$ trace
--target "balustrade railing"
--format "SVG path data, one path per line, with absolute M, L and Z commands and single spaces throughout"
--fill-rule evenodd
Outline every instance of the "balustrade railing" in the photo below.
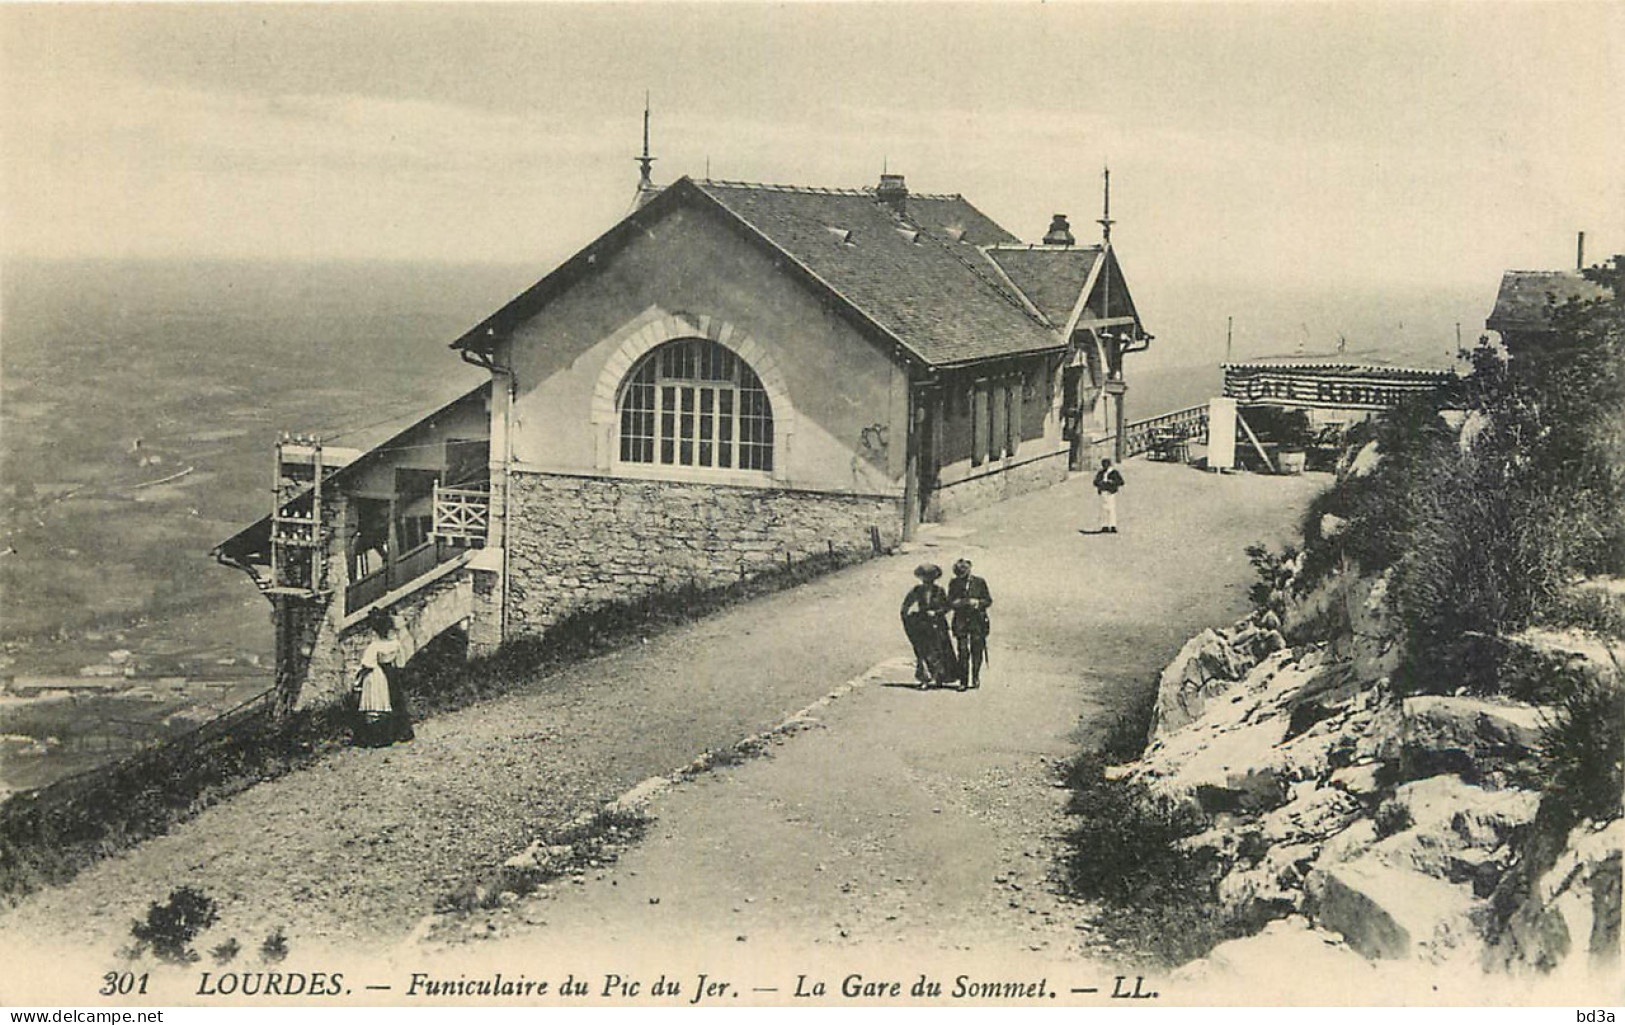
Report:
M 1129 423 L 1125 427 L 1125 458 L 1147 453 L 1167 456 L 1175 447 L 1195 442 L 1207 442 L 1209 406 L 1200 405 Z
M 483 490 L 452 488 L 436 486 L 433 495 L 433 537 L 455 545 L 470 546 L 482 546 L 488 538 L 490 522 L 490 496 L 488 491 Z

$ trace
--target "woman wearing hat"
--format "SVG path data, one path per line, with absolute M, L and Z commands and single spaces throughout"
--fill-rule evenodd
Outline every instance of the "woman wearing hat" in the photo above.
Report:
M 903 624 L 916 656 L 916 678 L 922 688 L 953 683 L 958 679 L 957 664 L 949 634 L 947 616 L 949 609 L 947 594 L 936 582 L 941 576 L 941 567 L 927 563 L 916 568 L 915 575 L 919 582 L 905 597 L 901 611 Z
M 404 692 L 397 677 L 404 661 L 402 645 L 397 635 L 392 616 L 380 609 L 373 609 L 365 621 L 375 636 L 363 653 L 355 684 L 358 719 L 354 731 L 354 741 L 358 746 L 379 747 L 413 739 L 413 730 Z

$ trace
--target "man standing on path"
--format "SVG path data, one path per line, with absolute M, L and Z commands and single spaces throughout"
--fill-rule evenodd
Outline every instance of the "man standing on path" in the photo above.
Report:
M 952 631 L 956 644 L 962 690 L 979 687 L 981 669 L 986 656 L 986 643 L 990 625 L 987 609 L 993 602 L 985 579 L 971 573 L 972 563 L 961 557 L 953 566 L 954 577 L 947 590 L 949 607 L 952 611 Z
M 1093 484 L 1100 498 L 1101 533 L 1118 533 L 1116 511 L 1116 494 L 1124 484 L 1123 475 L 1114 467 L 1111 458 L 1102 458 L 1100 470 L 1094 475 Z

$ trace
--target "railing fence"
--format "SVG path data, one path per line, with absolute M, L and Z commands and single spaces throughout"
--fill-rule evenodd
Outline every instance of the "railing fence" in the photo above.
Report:
M 1203 404 L 1128 423 L 1124 430 L 1125 442 L 1125 458 L 1166 449 L 1170 446 L 1195 442 L 1204 443 L 1208 440 L 1209 406 Z

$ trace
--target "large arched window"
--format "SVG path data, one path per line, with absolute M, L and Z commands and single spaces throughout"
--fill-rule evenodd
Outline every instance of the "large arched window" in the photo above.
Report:
M 774 426 L 771 405 L 758 375 L 730 350 L 710 339 L 690 338 L 667 342 L 645 355 L 627 377 L 619 399 L 619 458 L 621 463 L 728 470 L 769 471 L 773 469 Z

